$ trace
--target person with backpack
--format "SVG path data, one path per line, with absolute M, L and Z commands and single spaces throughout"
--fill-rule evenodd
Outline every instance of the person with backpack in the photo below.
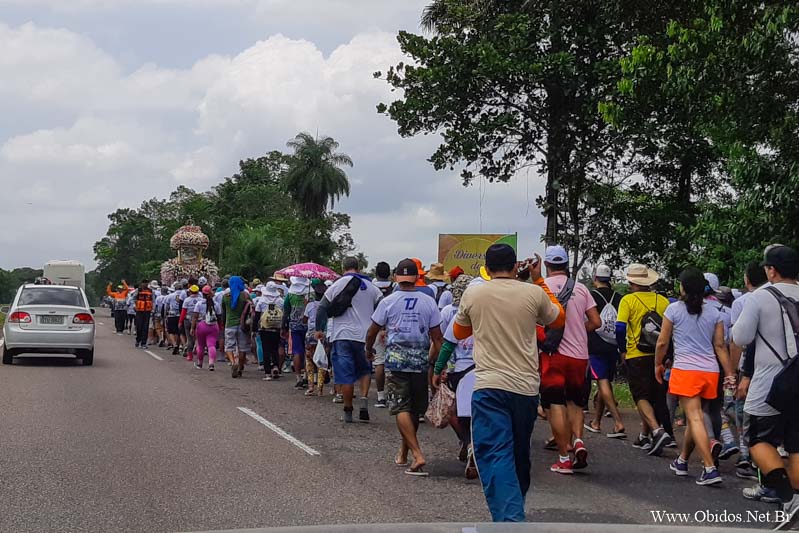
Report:
M 630 293 L 624 296 L 620 302 L 616 325 L 617 344 L 620 348 L 622 358 L 627 368 L 629 386 L 641 420 L 642 429 L 632 446 L 647 451 L 649 455 L 658 456 L 662 453 L 663 448 L 673 442 L 670 416 L 667 405 L 665 387 L 656 380 L 654 370 L 656 344 L 662 327 L 662 317 L 670 302 L 667 298 L 652 291 L 652 287 L 660 278 L 659 274 L 642 264 L 632 264 L 627 268 L 626 279 L 629 284 Z
M 432 282 L 428 285 L 434 292 L 434 297 L 440 310 L 452 303 L 452 293 L 447 287 L 445 280 L 447 276 L 442 263 L 435 263 L 431 265 L 426 277 Z
M 545 332 L 544 341 L 539 343 L 541 378 L 540 394 L 542 407 L 549 410 L 548 419 L 559 450 L 559 460 L 549 468 L 553 472 L 564 474 L 574 474 L 573 470 L 586 468 L 588 464 L 588 451 L 583 441 L 585 396 L 584 389 L 589 358 L 588 343 L 588 333 L 597 329 L 602 324 L 594 301 L 587 288 L 569 276 L 568 268 L 569 256 L 564 247 L 555 245 L 547 247 L 544 260 L 547 276 L 544 282 L 557 297 L 566 314 L 565 325 L 561 328 L 548 328 Z M 574 459 L 569 455 L 569 449 L 573 449 Z
M 305 366 L 305 339 L 307 332 L 307 326 L 304 320 L 305 307 L 308 302 L 310 283 L 308 278 L 291 276 L 290 280 L 291 284 L 284 300 L 283 319 L 282 329 L 284 334 L 289 340 L 289 350 L 293 360 L 292 365 L 296 378 L 295 389 L 304 389 L 306 384 L 303 379 L 303 374 Z
M 597 382 L 598 401 L 596 401 L 594 417 L 586 427 L 589 432 L 596 433 L 601 432 L 601 422 L 606 409 L 610 412 L 614 422 L 613 430 L 605 435 L 609 438 L 623 439 L 627 437 L 623 420 L 614 395 L 612 384 L 614 380 L 619 359 L 619 349 L 616 338 L 615 329 L 621 297 L 611 286 L 612 269 L 608 266 L 600 263 L 597 267 L 593 282 L 594 288 L 591 293 L 599 313 L 601 324 L 595 331 L 588 333 L 588 345 L 591 377 Z
M 382 295 L 381 291 L 372 283 L 370 278 L 360 273 L 359 259 L 347 256 L 342 263 L 344 274 L 328 288 L 317 310 L 316 325 L 316 338 L 320 341 L 324 340 L 327 329 L 332 343 L 331 355 L 334 383 L 339 386 L 343 396 L 344 412 L 342 420 L 346 423 L 353 423 L 353 407 L 354 385 L 358 381 L 360 390 L 360 404 L 359 421 L 368 423 L 370 419 L 368 408 L 368 392 L 371 379 L 371 365 L 365 351 L 366 333 L 372 322 L 371 317 Z M 334 319 L 328 329 L 328 319 L 331 315 Z
M 212 288 L 206 284 L 201 290 L 202 296 L 198 298 L 192 312 L 191 321 L 191 335 L 195 339 L 196 357 L 194 363 L 195 369 L 202 369 L 205 349 L 207 349 L 209 365 L 208 370 L 213 372 L 215 367 L 217 338 L 219 333 L 219 318 L 222 309 L 214 301 Z
M 265 375 L 264 381 L 271 381 L 281 376 L 280 366 L 281 330 L 283 323 L 283 306 L 284 300 L 274 281 L 269 281 L 263 289 L 260 297 L 255 304 L 255 316 L 254 323 L 259 324 L 257 333 L 261 341 Z
M 736 385 L 724 335 L 724 326 L 722 313 L 714 303 L 705 298 L 706 280 L 698 269 L 687 268 L 680 275 L 680 300 L 669 305 L 664 314 L 661 330 L 656 348 L 655 377 L 661 385 L 664 380 L 665 368 L 664 361 L 670 348 L 673 344 L 673 361 L 669 383 L 669 392 L 677 396 L 685 414 L 687 426 L 681 454 L 670 464 L 670 469 L 678 476 L 688 476 L 688 459 L 695 448 L 699 451 L 704 467 L 696 483 L 700 485 L 713 485 L 722 481 L 711 452 L 710 436 L 705 425 L 705 414 L 718 394 L 720 364 L 724 371 L 724 387 L 733 391 Z
M 138 290 L 135 295 L 134 305 L 135 313 L 136 341 L 136 348 L 146 349 L 148 340 L 150 320 L 154 304 L 154 297 L 148 281 L 144 279 L 141 283 Z
M 749 419 L 748 437 L 750 455 L 761 471 L 763 487 L 774 491 L 782 503 L 782 511 L 776 529 L 790 529 L 799 518 L 799 475 L 799 362 L 797 351 L 799 336 L 799 254 L 789 246 L 773 245 L 766 249 L 762 264 L 771 286 L 754 291 L 746 302 L 732 329 L 733 342 L 741 347 L 755 342 L 753 373 L 749 381 L 744 410 Z M 789 455 L 787 471 L 777 448 L 781 443 Z

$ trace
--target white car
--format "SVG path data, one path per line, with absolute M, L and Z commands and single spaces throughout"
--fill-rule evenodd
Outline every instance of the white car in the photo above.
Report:
M 4 337 L 2 359 L 3 364 L 12 364 L 13 357 L 25 353 L 55 353 L 74 354 L 85 365 L 93 365 L 95 332 L 94 310 L 90 308 L 84 291 L 80 288 L 68 286 L 27 284 L 20 287 L 11 306 L 3 311 L 7 313 L 3 331 Z

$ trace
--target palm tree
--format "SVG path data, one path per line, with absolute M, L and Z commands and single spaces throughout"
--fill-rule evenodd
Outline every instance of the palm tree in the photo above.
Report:
M 304 214 L 310 217 L 320 217 L 325 213 L 328 203 L 332 209 L 332 205 L 343 196 L 349 196 L 350 191 L 349 180 L 341 166 L 353 167 L 353 161 L 348 155 L 335 152 L 340 144 L 330 137 L 316 138 L 307 133 L 300 133 L 286 145 L 295 151 L 290 160 L 288 170 L 285 176 L 285 184 L 291 196 L 301 208 Z

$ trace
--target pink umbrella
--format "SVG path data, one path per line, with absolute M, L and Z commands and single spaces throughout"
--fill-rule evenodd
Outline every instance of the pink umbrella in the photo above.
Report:
M 329 268 L 312 262 L 308 262 L 294 265 L 284 268 L 275 273 L 289 277 L 293 276 L 306 278 L 310 279 L 315 278 L 325 281 L 329 280 L 334 281 L 340 277 L 336 272 Z

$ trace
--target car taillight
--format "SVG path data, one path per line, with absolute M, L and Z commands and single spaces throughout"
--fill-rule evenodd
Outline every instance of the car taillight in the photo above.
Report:
M 31 317 L 29 313 L 25 312 L 14 312 L 8 317 L 8 322 L 13 323 L 31 323 Z
M 94 322 L 92 315 L 87 313 L 80 313 L 75 315 L 73 322 L 75 324 L 93 324 Z

